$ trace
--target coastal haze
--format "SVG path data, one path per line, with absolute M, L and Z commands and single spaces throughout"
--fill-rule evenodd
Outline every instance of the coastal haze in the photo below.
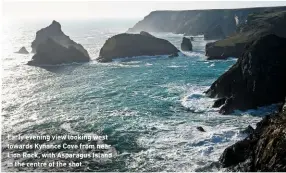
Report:
M 205 39 L 204 35 L 210 32 L 202 30 L 200 21 L 209 24 L 234 13 L 239 13 L 242 22 L 252 10 L 246 9 L 230 10 L 216 13 L 216 17 L 208 19 L 213 13 L 205 15 L 203 10 L 199 12 L 200 19 L 188 18 L 189 12 L 180 11 L 176 12 L 168 11 L 163 17 L 173 19 L 169 21 L 153 15 L 168 10 L 232 9 L 237 8 L 268 7 L 279 6 L 281 12 L 285 9 L 286 2 L 166 2 L 162 1 L 148 2 L 100 2 L 64 1 L 60 2 L 52 1 L 48 2 L 32 1 L 3 1 L 3 16 L 5 20 L 3 27 L 4 33 L 2 63 L 3 72 L 2 77 L 2 147 L 12 142 L 3 140 L 7 135 L 30 135 L 34 134 L 49 135 L 81 134 L 104 135 L 108 136 L 106 143 L 113 147 L 114 158 L 106 161 L 101 161 L 94 159 L 87 159 L 84 167 L 74 168 L 24 168 L 10 167 L 8 163 L 15 160 L 7 157 L 7 151 L 2 149 L 2 170 L 9 171 L 152 171 L 219 171 L 215 165 L 225 148 L 246 137 L 242 131 L 249 125 L 255 127 L 262 117 L 278 109 L 276 105 L 269 105 L 255 110 L 241 111 L 236 111 L 231 115 L 221 115 L 218 108 L 212 108 L 215 98 L 209 98 L 204 94 L 214 81 L 238 61 L 234 57 L 226 60 L 208 60 L 205 50 L 205 45 L 217 39 Z M 26 47 L 28 52 L 32 51 L 31 43 L 35 40 L 37 31 L 52 24 L 54 19 L 59 22 L 61 29 L 71 40 L 82 45 L 88 52 L 90 59 L 89 63 L 75 63 L 44 67 L 45 68 L 27 65 L 34 55 L 33 53 L 25 54 L 15 54 L 22 46 Z M 97 60 L 100 55 L 100 50 L 108 39 L 114 35 L 127 32 L 137 33 L 144 29 L 154 36 L 168 41 L 181 51 L 175 58 L 170 58 L 166 56 L 145 56 L 117 59 L 112 62 L 101 63 Z M 192 44 L 192 51 L 182 51 L 181 44 L 184 35 L 194 37 Z M 234 22 L 233 28 L 222 27 L 224 37 L 236 30 Z M 41 144 L 60 143 L 58 140 Z M 46 162 L 47 158 L 38 158 L 42 162 Z M 199 131 L 197 127 L 202 127 L 206 132 Z M 184 31 L 183 23 L 189 28 Z M 56 154 L 64 151 L 57 149 Z M 165 21 L 167 27 L 161 27 Z M 161 12 L 151 12 L 159 9 Z M 16 140 L 11 144 L 17 144 Z M 67 161 L 63 158 L 59 161 Z M 44 153 L 45 149 L 39 152 Z M 192 31 L 189 26 L 193 27 Z

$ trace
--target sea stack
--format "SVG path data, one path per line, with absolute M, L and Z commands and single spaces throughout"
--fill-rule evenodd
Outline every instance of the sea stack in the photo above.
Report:
M 14 53 L 25 54 L 29 54 L 29 53 L 25 47 L 23 47 L 18 51 Z
M 67 49 L 69 46 L 73 46 L 74 47 L 83 53 L 87 57 L 89 57 L 89 55 L 87 51 L 85 50 L 83 46 L 71 40 L 69 36 L 65 35 L 61 29 L 61 27 L 60 23 L 54 20 L 49 26 L 40 30 L 36 32 L 36 37 L 31 46 L 32 48 L 32 52 L 35 53 L 37 52 L 37 48 L 40 44 L 44 42 L 50 38 L 62 46 L 66 47 Z
M 181 49 L 184 51 L 192 51 L 192 45 L 191 40 L 185 37 L 184 36 L 181 44 Z
M 77 49 L 73 46 L 70 46 L 67 48 L 59 44 L 52 39 L 49 38 L 44 42 L 38 45 L 37 49 L 37 53 L 33 56 L 31 61 L 28 62 L 28 65 L 42 66 L 43 65 L 55 65 L 67 63 L 77 62 L 79 63 L 83 62 L 87 62 L 91 59 L 89 57 L 85 56 L 85 54 Z
M 282 38 L 272 34 L 260 38 L 247 45 L 245 51 L 235 64 L 226 72 L 216 80 L 206 92 L 209 97 L 215 97 L 221 100 L 216 102 L 215 107 L 221 106 L 220 113 L 225 114 L 229 114 L 236 110 L 245 110 L 267 105 L 283 102 L 286 95 L 286 85 L 285 81 L 286 75 L 286 38 Z
M 81 62 L 86 62 L 91 61 L 87 51 L 83 47 L 83 46 L 77 43 L 72 40 L 62 32 L 60 23 L 53 21 L 51 25 L 36 32 L 36 39 L 32 43 L 32 52 L 36 53 L 32 58 L 32 60 L 28 62 L 28 65 L 35 65 L 39 66 L 44 65 L 55 65 L 64 63 Z
M 177 48 L 168 41 L 163 39 L 158 38 L 146 32 L 142 32 L 139 34 L 128 34 L 126 33 L 120 34 L 113 36 L 106 41 L 102 48 L 101 48 L 99 57 L 97 60 L 100 62 L 109 62 L 113 60 L 114 59 L 119 58 L 139 56 L 147 56 L 166 55 L 177 56 L 179 51 Z

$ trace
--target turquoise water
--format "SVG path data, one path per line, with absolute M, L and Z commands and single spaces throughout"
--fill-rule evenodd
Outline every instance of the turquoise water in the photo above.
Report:
M 137 21 L 60 21 L 63 31 L 75 41 L 80 43 L 87 49 L 93 60 L 84 64 L 69 64 L 44 68 L 35 67 L 24 65 L 31 59 L 32 55 L 21 55 L 13 53 L 23 46 L 30 50 L 30 44 L 35 37 L 35 32 L 41 28 L 49 25 L 51 21 L 16 23 L 6 24 L 4 28 L 3 66 L 2 85 L 2 138 L 9 134 L 39 134 L 43 135 L 75 133 L 88 134 L 101 134 L 110 136 L 106 143 L 113 145 L 112 152 L 117 156 L 110 160 L 101 161 L 95 160 L 86 160 L 84 167 L 75 169 L 67 168 L 61 170 L 68 171 L 180 171 L 213 170 L 207 166 L 218 159 L 224 148 L 245 137 L 239 131 L 251 124 L 255 124 L 261 118 L 247 112 L 230 115 L 219 115 L 217 109 L 211 108 L 213 100 L 205 97 L 203 93 L 211 84 L 237 60 L 231 59 L 224 61 L 207 61 L 204 55 L 204 47 L 206 43 L 201 36 L 194 40 L 194 52 L 184 52 L 178 58 L 158 57 L 140 57 L 125 59 L 121 59 L 111 63 L 102 64 L 95 61 L 101 47 L 107 38 L 118 33 L 124 32 Z M 158 37 L 166 39 L 179 48 L 183 36 L 169 33 L 152 33 Z M 31 170 L 27 168 L 11 168 L 7 166 L 9 160 L 5 155 L 6 150 L 2 150 L 4 154 L 2 161 L 4 170 Z M 197 130 L 196 126 L 201 126 L 208 132 L 202 133 Z M 47 171 L 56 170 L 44 168 L 36 168 L 35 171 Z M 6 145 L 8 141 L 2 140 L 2 145 Z M 38 160 L 46 160 L 42 158 Z

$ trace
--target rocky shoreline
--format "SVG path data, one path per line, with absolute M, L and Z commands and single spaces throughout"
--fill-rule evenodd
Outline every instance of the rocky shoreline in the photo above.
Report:
M 286 170 L 286 118 L 286 102 L 279 112 L 274 113 L 263 118 L 257 125 L 256 129 L 252 132 L 244 139 L 226 148 L 223 153 L 219 159 L 222 167 L 227 169 L 227 171 L 244 172 L 285 172 Z
M 245 171 L 249 172 L 258 171 L 286 171 L 286 123 L 286 105 L 285 101 L 286 93 L 286 84 L 284 80 L 286 77 L 286 72 L 285 68 L 286 64 L 286 38 L 282 38 L 272 34 L 260 38 L 247 45 L 242 55 L 234 65 L 226 72 L 216 80 L 206 92 L 209 97 L 215 97 L 219 99 L 214 103 L 214 107 L 220 107 L 220 113 L 225 114 L 230 114 L 237 109 L 241 110 L 254 109 L 258 107 L 278 103 L 276 104 L 284 105 L 279 111 L 265 117 L 257 125 L 256 129 L 252 130 L 246 138 L 225 149 L 219 160 L 221 167 L 225 168 L 229 171 Z
M 211 59 L 225 59 L 229 57 L 235 57 L 239 58 L 237 62 L 230 69 L 217 79 L 205 93 L 212 98 L 218 98 L 212 107 L 220 107 L 220 114 L 230 114 L 237 110 L 242 110 L 242 111 L 272 104 L 284 104 L 279 111 L 265 117 L 258 123 L 256 129 L 250 131 L 248 137 L 225 149 L 219 160 L 221 167 L 226 168 L 230 171 L 286 171 L 286 105 L 285 101 L 286 93 L 286 84 L 284 80 L 286 77 L 286 34 L 285 30 L 286 22 L 286 11 L 278 11 L 282 9 L 277 11 L 265 12 L 257 14 L 252 14 L 247 17 L 247 23 L 242 23 L 237 29 L 237 33 L 224 39 L 206 45 L 206 55 Z M 80 62 L 89 62 L 90 58 L 87 51 L 79 44 L 73 41 L 61 31 L 61 25 L 54 20 L 51 25 L 38 31 L 35 39 L 32 44 L 32 50 L 35 54 L 28 65 L 42 65 L 44 64 L 55 65 L 63 63 Z M 178 55 L 179 50 L 167 40 L 157 38 L 147 32 L 142 32 L 139 34 L 131 34 L 125 33 L 116 35 L 108 39 L 101 49 L 97 60 L 100 62 L 110 62 L 117 58 L 140 56 L 168 55 L 172 57 Z M 233 30 L 225 27 L 218 24 L 214 30 L 202 31 L 200 27 L 206 27 L 206 21 L 202 25 L 185 33 L 194 34 L 208 33 L 205 39 L 212 39 L 223 38 Z M 180 48 L 185 51 L 192 51 L 192 45 L 191 40 L 184 37 Z M 136 31 L 140 25 L 140 21 L 131 31 Z M 204 132 L 205 131 L 202 127 L 198 127 L 199 131 Z M 181 29 L 174 31 L 179 33 L 185 31 Z M 213 14 L 204 12 L 205 17 Z M 226 18 L 229 22 L 233 22 L 233 19 Z M 218 17 L 213 19 L 220 19 L 222 15 L 218 15 Z M 190 22 L 191 26 L 195 26 L 193 22 Z M 243 16 L 249 13 L 247 10 Z M 147 28 L 147 31 L 154 29 Z

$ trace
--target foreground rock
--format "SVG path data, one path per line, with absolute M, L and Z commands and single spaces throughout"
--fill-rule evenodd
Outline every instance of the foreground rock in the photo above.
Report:
M 270 35 L 264 36 L 246 46 L 246 50 L 238 61 L 226 72 L 216 80 L 206 92 L 207 95 L 211 97 L 216 97 L 220 99 L 219 101 L 215 102 L 215 107 L 220 107 L 220 113 L 225 114 L 231 113 L 235 110 L 245 110 L 276 103 L 283 102 L 286 95 L 286 85 L 285 81 L 286 75 L 286 38 L 282 38 L 272 34 Z
M 223 30 L 221 26 L 219 25 L 217 25 L 213 27 L 209 27 L 207 31 L 205 32 L 204 37 L 205 40 L 216 40 L 225 38 L 225 35 Z
M 286 170 L 286 131 L 286 103 L 283 109 L 278 113 L 274 113 L 270 116 L 266 116 L 263 120 L 258 123 L 256 129 L 249 134 L 248 137 L 243 140 L 238 142 L 231 146 L 225 149 L 219 160 L 222 166 L 223 167 L 228 169 L 228 171 L 253 172 L 285 172 Z
M 29 54 L 29 52 L 25 49 L 27 48 L 23 47 L 18 51 L 14 53 L 25 54 Z
M 100 62 L 109 62 L 113 60 L 114 59 L 119 58 L 139 56 L 145 56 L 166 55 L 177 56 L 177 53 L 180 51 L 168 41 L 163 39 L 157 38 L 149 34 L 143 33 L 141 31 L 141 34 L 129 34 L 125 33 L 116 35 L 108 39 L 103 46 L 100 51 L 100 54 L 98 60 Z
M 184 36 L 181 44 L 181 49 L 184 51 L 192 51 L 192 45 L 191 40 L 185 37 Z
M 225 59 L 229 57 L 233 57 L 238 58 L 241 56 L 244 51 L 245 46 L 255 40 L 261 37 L 269 34 L 273 34 L 277 35 L 281 37 L 286 37 L 286 29 L 285 31 L 286 23 L 286 11 L 274 11 L 270 12 L 266 12 L 254 14 L 250 14 L 247 19 L 247 23 L 240 24 L 235 35 L 230 36 L 225 39 L 217 41 L 212 43 L 208 43 L 206 46 L 206 56 L 210 59 Z
M 65 35 L 61 29 L 61 26 L 59 22 L 55 21 L 53 21 L 52 24 L 47 27 L 37 31 L 35 40 L 33 41 L 31 46 L 32 48 L 32 52 L 35 53 L 37 52 L 37 49 L 40 44 L 43 43 L 50 38 L 51 39 L 52 39 L 57 43 L 67 48 L 71 46 L 72 46 L 83 53 L 86 57 L 89 57 L 89 55 L 87 51 L 85 50 L 83 46 L 75 42 L 68 37 L 70 36 Z
M 52 39 L 47 39 L 46 41 L 38 45 L 37 49 L 37 53 L 33 56 L 31 61 L 28 62 L 28 65 L 34 65 L 38 66 L 45 65 L 54 65 L 66 63 L 79 62 L 87 62 L 91 59 L 90 58 L 73 46 L 70 46 L 67 48 L 59 44 L 55 41 Z

